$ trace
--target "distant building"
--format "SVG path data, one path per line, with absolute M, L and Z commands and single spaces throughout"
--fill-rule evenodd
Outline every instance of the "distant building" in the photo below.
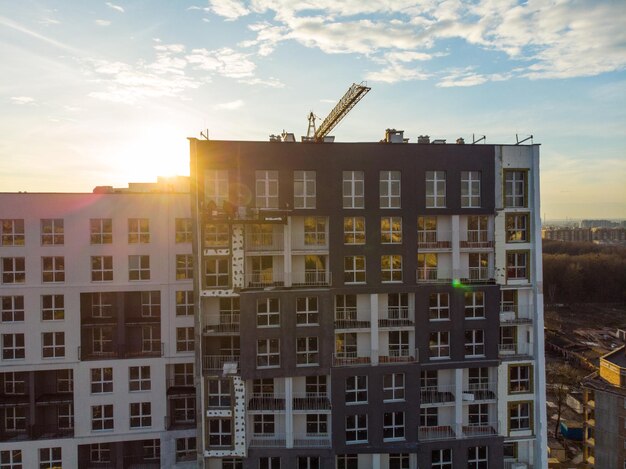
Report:
M 541 230 L 543 239 L 568 242 L 592 242 L 596 244 L 606 245 L 617 244 L 626 244 L 626 228 L 615 227 L 609 228 L 596 227 L 592 228 L 576 227 L 546 227 Z
M 626 467 L 626 401 L 626 345 L 607 354 L 600 358 L 600 366 L 599 371 L 585 378 L 583 382 L 584 424 L 584 461 L 592 468 L 605 469 Z

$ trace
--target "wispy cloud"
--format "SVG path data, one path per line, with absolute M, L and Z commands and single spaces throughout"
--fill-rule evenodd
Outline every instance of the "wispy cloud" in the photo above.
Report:
M 235 0 L 209 0 L 210 8 L 214 13 L 227 19 L 231 21 L 238 19 L 240 17 L 245 16 L 250 12 L 241 1 Z
M 96 25 L 105 27 L 110 25 L 112 21 L 100 19 L 96 19 L 95 22 Z
M 217 104 L 213 106 L 214 111 L 215 110 L 235 110 L 239 109 L 244 106 L 244 101 L 240 99 L 234 101 Z
M 106 5 L 110 8 L 119 12 L 124 13 L 125 11 L 125 10 L 122 6 L 114 4 L 110 2 L 106 2 Z
M 15 97 L 11 97 L 10 99 L 12 103 L 20 105 L 31 105 L 35 103 L 35 99 L 29 96 L 17 96 Z
M 53 18 L 47 17 L 46 17 L 39 20 L 38 23 L 43 25 L 46 26 L 53 25 L 57 25 L 61 23 L 60 21 Z
M 82 54 L 82 51 L 74 47 L 48 37 L 31 30 L 18 23 L 15 22 L 5 17 L 0 16 L 0 25 L 4 26 L 29 36 L 56 47 L 75 54 Z

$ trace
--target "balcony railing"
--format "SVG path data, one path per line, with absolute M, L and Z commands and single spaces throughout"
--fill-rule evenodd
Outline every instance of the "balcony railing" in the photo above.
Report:
M 508 357 L 531 356 L 531 344 L 524 342 L 519 343 L 511 344 L 499 344 L 498 347 L 499 355 L 502 357 Z
M 239 366 L 239 356 L 215 355 L 203 355 L 203 373 L 215 373 L 222 374 L 224 370 L 224 364 L 236 364 L 237 369 Z
M 291 282 L 292 286 L 331 286 L 331 273 L 323 271 L 305 271 L 303 272 L 295 272 L 291 273 Z
M 279 251 L 284 249 L 283 233 L 246 233 L 245 238 L 245 248 L 247 252 Z
M 530 305 L 500 304 L 500 323 L 517 324 L 527 324 L 532 322 L 532 316 L 531 309 Z
M 453 426 L 447 425 L 439 425 L 435 426 L 418 426 L 418 440 L 425 441 L 433 440 L 437 440 L 454 439 L 456 436 Z
M 461 431 L 460 435 L 465 438 L 473 438 L 477 437 L 480 438 L 496 436 L 499 434 L 499 422 L 484 422 L 486 423 L 462 425 Z
M 365 328 L 369 329 L 371 326 L 371 322 L 368 320 L 360 320 L 356 319 L 356 316 L 353 318 L 344 316 L 343 318 L 339 319 L 335 319 L 334 324 L 334 329 L 360 329 Z M 354 314 L 356 315 L 356 310 Z
M 379 356 L 379 363 L 383 364 L 406 363 L 410 363 L 418 361 L 418 349 L 413 349 L 414 354 L 410 354 L 411 350 L 407 349 L 395 350 L 389 350 L 386 355 L 381 353 Z
M 294 447 L 311 448 L 325 448 L 331 446 L 331 439 L 329 434 L 313 434 L 307 433 L 305 434 L 294 434 L 294 442 L 293 440 Z
M 503 468 L 506 469 L 518 469 L 522 468 L 527 469 L 533 469 L 533 464 L 528 463 L 528 462 L 517 459 L 513 460 L 506 459 L 505 461 L 504 459 L 504 464 Z
M 203 333 L 206 335 L 239 333 L 240 327 L 240 313 L 220 313 L 218 314 L 210 314 L 204 316 L 204 324 Z
M 416 278 L 418 283 L 444 283 L 452 281 L 452 277 L 450 269 L 441 268 L 437 267 L 419 267 L 416 272 Z
M 262 447 L 266 448 L 279 447 L 285 447 L 286 443 L 286 437 L 284 433 L 274 433 L 270 434 L 252 434 L 249 440 L 249 447 Z
M 146 357 L 162 357 L 164 354 L 164 343 L 157 341 L 151 341 L 149 348 L 142 349 L 142 343 L 140 342 L 131 346 L 123 343 L 119 344 L 113 344 L 110 349 L 102 351 L 94 351 L 92 347 L 85 347 L 79 346 L 77 350 L 79 360 L 83 361 L 94 360 L 116 359 Z
M 37 424 L 35 425 L 31 425 L 28 432 L 31 439 L 46 439 L 69 438 L 74 438 L 74 428 L 60 428 L 55 424 Z
M 169 415 L 164 417 L 164 428 L 169 431 L 170 430 L 180 430 L 184 429 L 195 428 L 196 424 L 195 418 L 191 419 L 184 416 Z
M 468 231 L 460 233 L 460 249 L 469 249 L 476 248 L 480 249 L 485 248 L 492 248 L 494 244 L 492 237 L 487 230 L 468 230 Z
M 293 410 L 296 411 L 300 410 L 309 411 L 322 411 L 331 409 L 331 404 L 328 395 L 324 393 L 297 393 L 293 393 Z
M 451 231 L 418 231 L 418 248 L 424 250 L 428 250 L 451 249 Z
M 276 272 L 270 271 L 272 272 L 259 272 L 255 273 L 245 274 L 244 278 L 245 282 L 245 286 L 248 288 L 261 288 L 275 286 L 284 286 L 285 277 L 283 272 Z
M 459 278 L 463 283 L 483 283 L 490 282 L 494 280 L 494 271 L 493 267 L 489 266 L 471 266 L 465 269 L 462 269 L 455 273 L 455 278 Z
M 379 327 L 383 328 L 402 327 L 409 327 L 414 325 L 413 319 L 409 318 L 409 308 L 406 306 L 388 306 L 387 311 L 387 318 L 379 318 Z
M 360 352 L 339 352 L 333 353 L 333 367 L 343 366 L 368 365 L 371 363 L 371 352 L 367 351 Z
M 454 383 L 449 385 L 443 385 L 422 387 L 420 390 L 420 401 L 422 405 L 427 404 L 442 404 L 454 402 L 455 398 L 455 387 Z
M 170 378 L 166 380 L 167 396 L 169 397 L 184 396 L 195 395 L 195 387 L 193 381 L 189 382 L 181 378 Z
M 496 399 L 497 395 L 497 382 L 486 382 L 484 383 L 469 383 L 463 386 L 463 397 L 465 401 L 475 401 L 492 400 Z
M 285 410 L 285 395 L 282 393 L 252 393 L 249 398 L 247 407 L 248 411 L 268 411 L 279 412 Z

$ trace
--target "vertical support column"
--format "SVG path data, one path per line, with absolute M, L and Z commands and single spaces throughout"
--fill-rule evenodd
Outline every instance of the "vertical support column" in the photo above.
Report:
M 379 345 L 378 322 L 379 315 L 378 308 L 378 294 L 370 294 L 370 333 L 371 365 L 378 365 L 379 361 Z
M 461 269 L 460 258 L 460 219 L 459 215 L 451 215 L 451 231 L 452 253 L 452 260 L 451 273 L 453 279 L 458 279 L 462 277 L 460 269 Z
M 233 225 L 232 230 L 232 242 L 231 261 L 232 283 L 232 288 L 244 288 L 244 232 L 243 225 Z
M 283 259 L 284 281 L 285 287 L 290 287 L 292 284 L 292 253 L 291 255 L 292 248 L 291 231 L 292 217 L 288 217 L 287 222 L 283 227 L 283 237 L 284 251 Z
M 381 454 L 373 454 L 371 455 L 372 459 L 371 458 L 372 466 L 371 464 L 372 469 L 380 469 L 381 467 Z
M 463 368 L 457 368 L 454 370 L 455 374 L 455 425 L 454 427 L 457 438 L 462 437 L 463 411 Z
M 284 378 L 285 394 L 285 422 L 286 444 L 286 448 L 293 448 L 294 443 L 293 422 L 293 378 L 291 377 Z

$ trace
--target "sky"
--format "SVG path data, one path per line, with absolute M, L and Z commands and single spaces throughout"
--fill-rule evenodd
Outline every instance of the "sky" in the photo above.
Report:
M 0 0 L 0 192 L 90 192 L 96 185 L 126 186 L 128 182 L 154 182 L 159 175 L 188 175 L 189 141 L 207 129 L 212 140 L 263 140 L 284 130 L 306 136 L 308 112 L 324 118 L 352 83 L 364 81 L 373 89 L 333 131 L 337 141 L 379 141 L 387 128 L 403 129 L 413 143 L 420 134 L 453 141 L 486 135 L 487 144 L 514 143 L 531 135 L 541 146 L 542 215 L 550 219 L 577 218 L 626 218 L 626 1 L 592 0 L 249 0 L 212 0 L 18 1 Z

